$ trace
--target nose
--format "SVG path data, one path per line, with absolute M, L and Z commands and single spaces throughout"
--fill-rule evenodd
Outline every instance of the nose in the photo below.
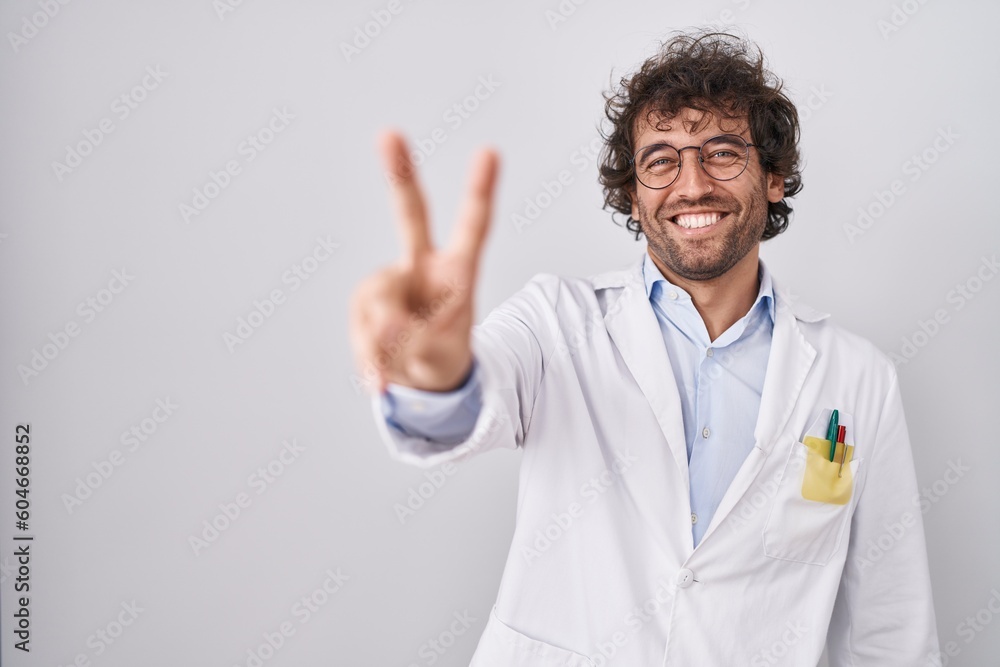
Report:
M 711 193 L 713 189 L 713 180 L 705 171 L 700 161 L 700 148 L 689 147 L 681 150 L 681 161 L 679 173 L 671 189 L 678 197 L 693 200 L 697 200 Z M 685 151 L 694 151 L 685 153 Z

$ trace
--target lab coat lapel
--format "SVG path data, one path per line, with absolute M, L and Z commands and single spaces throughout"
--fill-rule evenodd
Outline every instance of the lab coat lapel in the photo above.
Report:
M 685 497 L 689 497 L 689 475 L 681 405 L 674 375 L 657 319 L 646 293 L 641 260 L 628 271 L 620 297 L 609 307 L 604 319 L 606 327 L 624 361 L 650 405 L 668 445 L 684 487 Z
M 775 323 L 759 414 L 754 434 L 756 442 L 755 448 L 761 449 L 765 455 L 769 454 L 779 436 L 786 425 L 817 355 L 815 348 L 808 342 L 799 324 L 800 320 L 810 322 L 816 321 L 827 316 L 795 303 L 788 294 L 778 287 L 772 278 L 776 298 L 775 305 Z
M 775 321 L 759 412 L 754 434 L 755 446 L 748 455 L 724 496 L 700 545 L 704 543 L 724 520 L 755 480 L 791 415 L 817 354 L 815 348 L 805 339 L 798 320 L 815 321 L 827 316 L 803 306 L 796 305 L 771 279 L 775 296 Z

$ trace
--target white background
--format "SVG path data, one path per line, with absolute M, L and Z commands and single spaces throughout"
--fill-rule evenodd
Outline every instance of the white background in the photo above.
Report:
M 264 638 L 288 621 L 294 631 L 264 665 L 387 665 L 467 665 L 494 599 L 512 533 L 518 453 L 488 454 L 466 463 L 404 524 L 394 508 L 425 480 L 424 472 L 392 463 L 376 434 L 369 398 L 357 385 L 346 321 L 348 297 L 359 279 L 395 258 L 399 248 L 374 142 L 379 129 L 397 126 L 415 142 L 441 127 L 447 140 L 421 159 L 437 240 L 445 243 L 464 187 L 468 159 L 479 145 L 492 144 L 503 156 L 495 216 L 477 293 L 477 320 L 540 271 L 583 276 L 626 265 L 644 250 L 602 207 L 595 162 L 584 154 L 602 118 L 602 91 L 641 62 L 674 29 L 734 23 L 758 42 L 803 113 L 804 184 L 789 231 L 761 250 L 775 276 L 808 302 L 890 353 L 911 353 L 899 371 L 920 484 L 938 492 L 924 515 L 941 643 L 955 642 L 950 665 L 993 665 L 1000 654 L 1000 622 L 986 606 L 1000 592 L 1000 450 L 997 446 L 999 279 L 976 283 L 977 270 L 1000 251 L 995 185 L 999 175 L 996 2 L 906 2 L 907 12 L 887 1 L 826 3 L 750 0 L 686 3 L 589 0 L 556 23 L 557 1 L 483 4 L 402 0 L 398 14 L 386 14 L 387 2 L 249 1 L 221 15 L 210 0 L 154 3 L 74 0 L 47 19 L 37 0 L 6 0 L 0 9 L 0 307 L 3 313 L 0 355 L 0 562 L 3 566 L 2 658 L 10 665 L 248 665 Z M 14 428 L 31 424 L 31 654 L 14 651 Z M 286 299 L 232 352 L 223 337 L 276 288 Z M 574 180 L 527 228 L 512 222 L 562 169 Z M 134 452 L 119 438 L 168 398 L 178 406 Z M 198 553 L 190 541 L 242 492 L 251 503 Z M 232 159 L 241 171 L 187 222 L 180 211 Z M 318 236 L 339 245 L 296 290 L 282 275 L 312 254 Z M 251 162 L 239 146 L 267 126 L 276 107 L 295 116 Z M 295 606 L 338 570 L 350 578 L 303 622 Z M 861 234 L 846 230 L 896 179 L 904 189 Z M 114 127 L 68 174 L 57 167 L 104 119 Z M 500 85 L 458 124 L 444 114 L 473 94 L 482 76 Z M 95 638 L 133 601 L 143 611 L 110 645 Z M 344 54 L 374 13 L 392 18 L 358 53 Z M 477 621 L 453 642 L 446 636 L 454 615 L 467 612 Z M 134 277 L 118 294 L 101 293 L 121 270 Z M 250 476 L 270 463 L 281 472 L 262 488 Z M 80 328 L 61 350 L 48 345 L 72 321 Z M 114 296 L 90 321 L 77 304 Z M 149 67 L 167 74 L 153 89 L 137 91 Z M 272 463 L 292 439 L 301 450 L 287 465 Z M 915 172 L 905 163 L 927 150 L 934 163 Z M 941 309 L 946 321 L 926 336 L 920 327 Z M 17 370 L 48 350 L 36 376 Z M 969 469 L 952 485 L 943 476 L 957 462 Z M 122 119 L 121 95 L 144 98 Z M 975 298 L 959 300 L 951 290 L 970 281 Z M 99 475 L 115 449 L 121 458 L 106 480 Z M 426 643 L 442 636 L 449 649 L 438 655 Z M 993 621 L 972 633 L 965 618 Z

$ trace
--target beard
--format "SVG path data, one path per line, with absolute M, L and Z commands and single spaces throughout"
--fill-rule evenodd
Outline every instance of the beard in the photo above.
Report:
M 665 203 L 651 215 L 642 200 L 638 199 L 639 224 L 646 237 L 650 249 L 663 264 L 680 277 L 694 281 L 712 280 L 726 273 L 750 252 L 761 240 L 767 222 L 768 206 L 765 183 L 766 178 L 762 177 L 748 197 L 743 201 L 727 195 L 709 195 L 696 201 L 690 201 L 667 208 Z M 728 215 L 715 224 L 723 226 L 722 234 L 713 234 L 711 238 L 683 238 L 670 227 L 677 224 L 669 220 L 680 212 L 693 208 L 709 208 L 728 212 Z

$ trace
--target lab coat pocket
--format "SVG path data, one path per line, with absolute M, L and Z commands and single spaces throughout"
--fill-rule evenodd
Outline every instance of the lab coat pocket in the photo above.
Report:
M 763 530 L 763 548 L 766 555 L 773 558 L 825 566 L 839 546 L 852 509 L 851 501 L 855 486 L 854 482 L 863 459 L 850 459 L 854 447 L 848 449 L 848 462 L 844 464 L 841 475 L 839 457 L 833 462 L 818 453 L 818 446 L 829 441 L 814 442 L 807 436 L 806 443 L 795 441 L 785 467 L 767 520 Z
M 529 637 L 515 630 L 498 619 L 494 606 L 469 667 L 594 667 L 594 662 L 585 656 Z
M 807 436 L 802 443 L 809 449 L 806 455 L 805 467 L 801 491 L 804 499 L 840 505 L 847 504 L 851 498 L 853 487 L 853 470 L 851 466 L 841 463 L 842 456 L 848 462 L 853 460 L 853 446 L 838 442 L 832 462 L 828 457 L 830 449 L 830 440 Z

